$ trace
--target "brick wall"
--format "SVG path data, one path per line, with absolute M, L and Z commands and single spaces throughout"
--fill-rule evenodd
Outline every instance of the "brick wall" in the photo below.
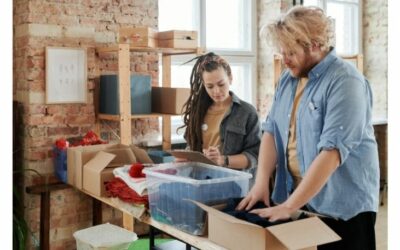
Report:
M 14 72 L 13 99 L 18 102 L 14 111 L 21 115 L 22 124 L 18 127 L 17 136 L 19 140 L 18 156 L 20 163 L 15 168 L 29 168 L 38 171 L 42 176 L 26 172 L 23 187 L 34 184 L 54 181 L 51 147 L 56 139 L 81 136 L 94 127 L 95 118 L 94 97 L 94 87 L 101 71 L 109 72 L 116 71 L 117 60 L 115 55 L 101 60 L 95 56 L 95 47 L 116 43 L 118 39 L 118 28 L 122 26 L 137 26 L 146 25 L 156 28 L 158 15 L 157 0 L 38 0 L 34 1 L 24 0 L 14 0 Z M 88 102 L 84 104 L 71 104 L 49 105 L 45 104 L 45 50 L 46 46 L 82 47 L 87 49 L 88 66 L 87 70 Z M 91 226 L 91 198 L 73 189 L 59 191 L 53 192 L 51 198 L 50 244 L 52 249 L 75 249 L 75 242 L 72 233 L 79 229 Z M 29 241 L 31 250 L 39 238 L 39 196 L 25 194 L 25 217 L 34 236 Z M 147 53 L 132 56 L 131 71 L 151 75 L 155 84 L 158 80 L 158 54 Z M 144 128 L 158 130 L 157 121 L 139 120 L 133 121 L 132 128 L 135 137 L 146 132 Z M 121 224 L 121 213 L 109 208 L 103 211 L 103 220 Z M 110 124 L 107 128 L 117 129 L 116 124 Z
M 387 111 L 388 107 L 387 103 L 388 79 L 388 64 L 387 66 L 388 58 L 388 2 L 385 0 L 380 0 L 376 1 L 372 0 L 365 0 L 363 3 L 363 21 L 362 25 L 363 29 L 364 72 L 371 84 L 374 95 L 374 104 L 373 113 L 374 117 L 387 117 Z

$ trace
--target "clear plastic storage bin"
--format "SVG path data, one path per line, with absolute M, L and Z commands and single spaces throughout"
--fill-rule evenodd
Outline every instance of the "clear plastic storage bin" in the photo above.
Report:
M 127 230 L 118 226 L 107 223 L 76 231 L 73 235 L 76 240 L 77 250 L 119 250 L 128 249 L 129 245 L 134 241 L 137 240 L 137 235 L 133 232 Z
M 244 197 L 247 193 L 249 189 L 249 180 L 252 176 L 251 174 L 217 166 L 194 162 L 187 162 L 183 163 L 169 163 L 152 165 L 143 170 L 146 176 L 149 199 L 150 213 L 153 219 L 173 226 L 183 231 L 196 235 L 204 235 L 205 213 L 203 210 L 187 199 L 198 201 L 208 205 L 218 204 L 229 198 L 235 198 Z

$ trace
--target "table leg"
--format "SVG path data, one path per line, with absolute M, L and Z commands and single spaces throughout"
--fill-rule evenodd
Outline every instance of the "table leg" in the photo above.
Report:
M 94 198 L 92 198 L 92 214 L 93 212 L 92 223 L 94 225 L 98 225 L 102 223 L 102 202 Z
M 42 192 L 41 195 L 41 203 L 40 208 L 41 206 L 40 213 L 40 249 L 43 250 L 48 250 L 49 248 L 49 240 L 50 220 L 50 192 Z

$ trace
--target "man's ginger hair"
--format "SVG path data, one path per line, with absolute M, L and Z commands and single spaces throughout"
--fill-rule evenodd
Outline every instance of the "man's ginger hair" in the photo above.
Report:
M 304 48 L 311 48 L 313 45 L 318 46 L 324 51 L 328 51 L 333 43 L 334 34 L 332 22 L 332 19 L 326 16 L 322 9 L 315 7 L 294 6 L 285 14 L 284 14 L 276 21 L 263 28 L 263 31 L 267 32 L 266 36 L 269 38 L 273 45 L 277 48 L 283 47 L 289 50 L 294 50 L 300 46 Z

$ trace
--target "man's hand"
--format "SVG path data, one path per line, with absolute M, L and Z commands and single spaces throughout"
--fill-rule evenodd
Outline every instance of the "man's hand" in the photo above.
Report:
M 260 217 L 269 218 L 269 221 L 272 222 L 279 220 L 285 220 L 290 218 L 292 213 L 296 211 L 288 207 L 283 204 L 280 205 L 276 206 L 267 208 L 250 210 L 252 211 L 249 212 L 252 213 L 259 215 Z

